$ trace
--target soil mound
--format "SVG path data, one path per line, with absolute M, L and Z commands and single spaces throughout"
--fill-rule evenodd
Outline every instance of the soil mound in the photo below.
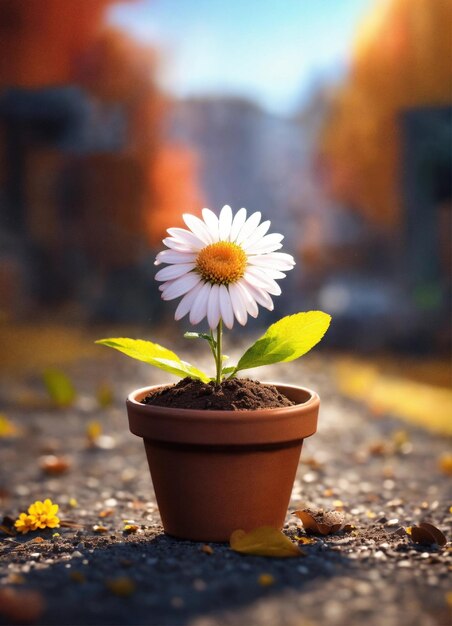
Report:
M 278 391 L 275 386 L 248 379 L 236 378 L 224 381 L 219 386 L 213 382 L 205 383 L 186 377 L 176 384 L 163 387 L 153 392 L 143 399 L 141 403 L 165 407 L 210 410 L 232 410 L 237 411 L 284 407 L 290 406 L 294 403 Z

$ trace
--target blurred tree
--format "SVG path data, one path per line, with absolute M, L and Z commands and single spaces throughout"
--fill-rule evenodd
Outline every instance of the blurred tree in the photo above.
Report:
M 439 107 L 452 104 L 452 2 L 448 0 L 384 0 L 375 3 L 374 9 L 363 24 L 356 42 L 349 76 L 345 84 L 336 95 L 323 137 L 322 152 L 328 164 L 328 177 L 333 195 L 339 200 L 360 211 L 374 224 L 386 229 L 393 229 L 400 224 L 402 198 L 400 193 L 401 159 L 400 114 L 407 109 L 425 107 Z

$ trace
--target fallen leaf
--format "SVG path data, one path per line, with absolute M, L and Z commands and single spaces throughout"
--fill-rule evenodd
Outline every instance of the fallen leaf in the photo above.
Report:
M 102 383 L 98 388 L 96 392 L 96 398 L 98 403 L 101 408 L 106 408 L 110 406 L 113 402 L 114 397 L 113 394 L 113 390 L 110 384 L 106 383 Z
M 21 433 L 20 429 L 16 426 L 7 418 L 5 414 L 0 414 L 0 438 L 10 438 L 17 437 Z
M 306 531 L 311 533 L 325 535 L 332 534 L 341 529 L 344 519 L 343 514 L 337 511 L 327 511 L 325 512 L 321 510 L 316 512 L 308 509 L 303 510 L 298 510 L 292 513 L 295 515 L 301 520 Z
M 132 579 L 125 577 L 119 577 L 117 578 L 108 580 L 106 583 L 106 587 L 116 596 L 125 597 L 129 596 L 135 592 L 135 584 Z
M 44 600 L 41 594 L 34 591 L 24 590 L 7 587 L 0 590 L 0 615 L 4 617 L 11 622 L 15 624 L 32 624 L 40 618 L 44 610 Z
M 110 509 L 105 509 L 100 511 L 98 515 L 101 518 L 105 518 L 110 516 L 113 515 L 114 511 L 113 509 L 109 508 Z
M 63 527 L 75 529 L 83 529 L 84 527 L 83 525 L 79 523 L 72 520 L 66 519 L 62 520 L 60 520 L 60 527 Z M 55 535 L 59 536 L 59 533 L 54 533 L 53 537 Z
M 40 458 L 40 466 L 42 470 L 46 473 L 50 475 L 59 475 L 63 474 L 68 471 L 71 466 L 71 462 L 67 458 L 63 457 L 58 457 L 54 455 L 48 455 Z
M 258 582 L 259 585 L 264 587 L 271 586 L 275 584 L 275 578 L 270 574 L 264 573 L 259 575 Z
M 452 475 L 452 454 L 447 453 L 447 454 L 442 455 L 439 460 L 439 467 L 442 472 L 447 475 Z
M 212 555 L 214 552 L 213 548 L 210 546 L 206 544 L 205 544 L 201 547 L 201 551 L 205 553 L 205 554 Z
M 410 529 L 411 533 L 406 529 L 412 541 L 422 545 L 432 545 L 436 544 L 440 546 L 445 546 L 447 542 L 447 538 L 445 536 L 438 528 L 431 524 L 426 522 L 423 522 L 418 525 L 413 525 Z
M 41 543 L 45 542 L 45 539 L 42 537 L 38 536 L 31 540 L 31 542 L 36 543 Z
M 230 538 L 230 546 L 232 550 L 243 554 L 272 557 L 298 557 L 303 555 L 300 549 L 288 537 L 278 530 L 272 527 L 264 526 L 251 531 L 247 533 L 243 530 L 237 530 L 233 532 Z
M 93 524 L 92 530 L 97 533 L 103 533 L 108 532 L 109 529 L 106 527 L 102 525 L 99 525 L 95 524 L 94 526 Z
M 96 421 L 92 421 L 87 424 L 86 430 L 86 435 L 88 442 L 89 446 L 95 446 L 97 439 L 101 436 L 102 432 L 102 427 L 100 423 Z
M 130 534 L 137 532 L 139 530 L 139 526 L 135 524 L 126 524 L 123 529 L 123 532 Z
M 43 374 L 43 382 L 48 394 L 55 405 L 61 408 L 69 407 L 73 404 L 76 397 L 76 392 L 72 382 L 68 376 L 62 371 L 52 368 L 47 368 Z

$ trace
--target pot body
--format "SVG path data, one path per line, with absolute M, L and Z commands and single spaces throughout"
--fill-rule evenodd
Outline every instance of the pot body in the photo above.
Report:
M 319 398 L 315 392 L 295 386 L 276 385 L 279 391 L 298 404 L 288 407 L 250 411 L 204 411 L 188 409 L 172 409 L 141 404 L 140 400 L 157 387 L 144 388 L 131 393 L 127 400 L 130 430 L 143 438 L 157 500 L 165 532 L 178 538 L 199 541 L 227 541 L 234 530 L 241 529 L 248 531 L 261 526 L 272 526 L 279 529 L 283 526 L 304 439 L 316 432 Z

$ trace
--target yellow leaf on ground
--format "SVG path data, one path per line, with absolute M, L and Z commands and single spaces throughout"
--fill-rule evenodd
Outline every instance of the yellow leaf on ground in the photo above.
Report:
M 76 396 L 76 392 L 73 384 L 70 378 L 63 372 L 54 368 L 47 368 L 43 374 L 43 382 L 48 394 L 55 405 L 61 408 L 69 407 L 74 403 Z
M 4 414 L 0 414 L 0 438 L 6 438 L 15 437 L 19 435 L 20 431 Z
M 287 558 L 288 557 L 298 557 L 304 555 L 297 546 L 288 537 L 278 530 L 272 527 L 264 526 L 251 531 L 247 533 L 243 530 L 237 530 L 233 532 L 230 538 L 230 546 L 232 550 L 244 554 L 261 556 Z

